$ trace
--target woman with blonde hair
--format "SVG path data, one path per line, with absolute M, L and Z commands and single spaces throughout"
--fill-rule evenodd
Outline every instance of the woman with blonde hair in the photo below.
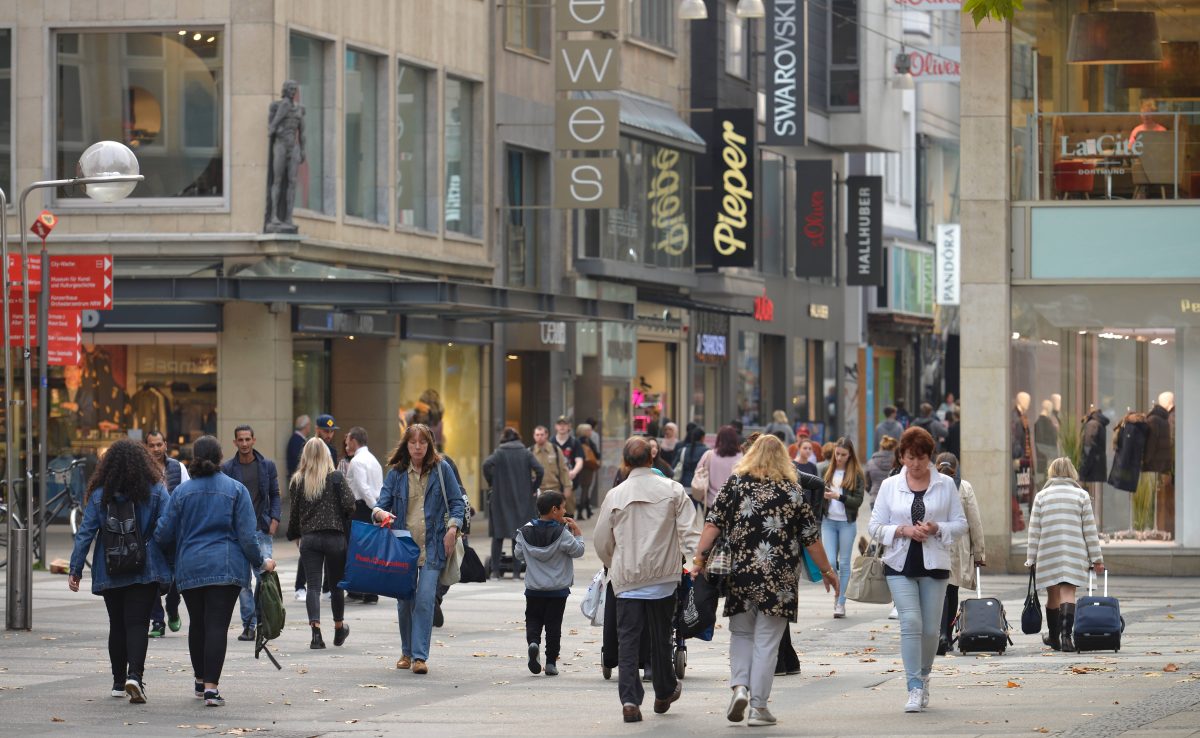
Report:
M 825 588 L 837 592 L 838 582 L 821 545 L 817 522 L 804 497 L 799 479 L 820 489 L 820 479 L 809 476 L 799 478 L 783 444 L 776 436 L 762 435 L 736 464 L 708 514 L 695 562 L 697 572 L 703 571 L 718 538 L 723 538 L 729 551 L 731 570 L 723 615 L 730 619 L 730 658 L 732 698 L 726 716 L 732 722 L 742 722 L 748 706 L 750 726 L 765 726 L 777 723 L 767 706 L 775 671 L 780 641 L 790 621 L 796 620 L 798 579 L 802 546 L 822 571 Z
M 863 501 L 866 482 L 851 439 L 842 436 L 833 444 L 832 453 L 828 466 L 824 469 L 825 490 L 819 517 L 821 521 L 821 536 L 828 560 L 835 561 L 840 580 L 839 596 L 834 606 L 833 618 L 845 618 L 846 587 L 850 574 L 852 550 L 857 534 L 857 518 L 859 509 Z
M 1048 632 L 1042 641 L 1053 649 L 1068 652 L 1074 651 L 1073 630 L 1075 612 L 1076 588 L 1087 584 L 1089 567 L 1099 574 L 1105 570 L 1090 496 L 1079 484 L 1078 473 L 1070 459 L 1062 457 L 1052 461 L 1047 468 L 1047 483 L 1034 499 L 1029 522 L 1026 566 L 1035 566 L 1035 586 L 1047 590 L 1046 613 Z
M 298 467 L 289 482 L 290 515 L 286 538 L 296 541 L 307 583 L 306 608 L 312 632 L 310 649 L 325 649 L 320 623 L 320 602 L 323 578 L 330 583 L 332 613 L 335 625 L 334 646 L 342 646 L 349 634 L 349 628 L 344 622 L 344 592 L 335 585 L 344 574 L 350 518 L 355 508 L 354 496 L 343 474 L 335 469 L 328 448 L 322 439 L 315 437 L 308 440 L 303 447 Z

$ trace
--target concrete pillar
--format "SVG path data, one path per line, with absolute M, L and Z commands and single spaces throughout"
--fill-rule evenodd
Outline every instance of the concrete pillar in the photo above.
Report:
M 1011 545 L 1010 523 L 1012 466 L 1009 445 L 1011 394 L 1009 384 L 1010 311 L 1009 170 L 1010 132 L 1008 93 L 1010 88 L 1009 31 L 1007 24 L 988 21 L 976 28 L 969 14 L 963 14 L 961 108 L 961 219 L 963 240 L 962 303 L 960 310 L 963 473 L 976 490 L 986 537 L 986 556 L 992 572 L 1005 570 Z
M 331 374 L 332 392 L 332 407 L 330 411 L 335 417 L 340 428 L 337 436 L 339 445 L 344 435 L 352 426 L 362 426 L 367 432 L 370 449 L 383 465 L 399 440 L 397 413 L 399 405 L 399 341 L 394 339 L 360 339 L 354 340 L 338 339 L 333 342 Z
M 1200 466 L 1184 453 L 1184 449 L 1195 449 L 1200 441 L 1200 414 L 1192 410 L 1192 404 L 1200 402 L 1200 371 L 1195 370 L 1200 364 L 1200 327 L 1191 327 L 1177 330 L 1179 346 L 1176 373 L 1176 425 L 1175 452 L 1177 477 L 1175 486 L 1176 502 L 1176 533 L 1178 543 L 1184 547 L 1193 549 L 1200 548 L 1200 502 L 1193 491 L 1200 489 Z
M 263 455 L 276 461 L 284 475 L 286 443 L 292 428 L 292 390 L 293 386 L 292 339 L 289 312 L 272 313 L 266 305 L 233 301 L 223 307 L 223 329 L 218 338 L 218 430 L 225 456 L 234 454 L 233 428 L 242 423 L 252 425 L 257 440 L 256 447 Z

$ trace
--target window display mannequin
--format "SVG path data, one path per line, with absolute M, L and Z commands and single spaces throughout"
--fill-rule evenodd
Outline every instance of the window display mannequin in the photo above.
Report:
M 1148 433 L 1146 450 L 1143 460 L 1143 470 L 1149 472 L 1157 472 L 1156 487 L 1156 503 L 1155 526 L 1157 530 L 1173 534 L 1175 521 L 1174 454 L 1174 434 L 1173 430 L 1174 410 L 1174 392 L 1165 391 L 1159 394 L 1156 403 L 1147 416 Z
M 1041 402 L 1041 411 L 1034 424 L 1034 438 L 1037 473 L 1038 477 L 1037 484 L 1039 488 L 1045 477 L 1047 465 L 1050 460 L 1059 456 L 1058 450 L 1059 436 L 1059 422 L 1055 414 L 1054 403 L 1050 398 Z
M 1011 431 L 1011 443 L 1014 472 L 1013 476 L 1012 523 L 1013 532 L 1024 530 L 1025 524 L 1019 501 L 1031 499 L 1031 486 L 1030 471 L 1034 462 L 1033 440 L 1026 414 L 1030 407 L 1031 397 L 1026 391 L 1016 393 L 1012 414 Z
M 1091 405 L 1087 416 L 1083 417 L 1081 437 L 1081 463 L 1079 470 L 1080 481 L 1084 483 L 1102 483 L 1106 481 L 1107 460 L 1106 439 L 1107 427 L 1110 421 L 1099 408 Z
M 1113 443 L 1114 455 L 1108 482 L 1113 487 L 1131 493 L 1136 492 L 1142 468 L 1142 463 L 1145 452 L 1148 429 L 1145 413 L 1130 410 L 1118 423 L 1114 431 Z

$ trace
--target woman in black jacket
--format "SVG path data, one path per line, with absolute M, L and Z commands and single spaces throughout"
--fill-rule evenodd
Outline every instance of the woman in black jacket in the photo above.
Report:
M 708 449 L 704 442 L 705 430 L 698 426 L 691 429 L 688 435 L 686 445 L 679 453 L 680 474 L 677 479 L 686 490 L 690 490 L 691 485 L 698 463 Z
M 306 442 L 301 455 L 300 463 L 289 484 L 291 511 L 287 534 L 288 539 L 297 541 L 307 582 L 306 608 L 312 632 L 310 649 L 325 649 L 320 626 L 320 603 L 323 575 L 330 583 L 332 613 L 335 623 L 334 646 L 342 646 L 349 634 L 349 628 L 344 622 L 344 592 L 336 586 L 344 573 L 347 549 L 346 531 L 355 508 L 354 497 L 343 475 L 335 470 L 326 444 L 317 436 Z
M 493 577 L 498 579 L 502 577 L 501 562 L 504 539 L 513 539 L 517 530 L 536 516 L 534 501 L 543 479 L 544 469 L 534 456 L 525 446 L 518 431 L 510 427 L 503 429 L 498 449 L 483 462 L 483 474 L 491 488 L 489 507 L 489 527 L 492 539 L 491 550 L 491 572 Z M 513 578 L 520 578 L 515 568 Z

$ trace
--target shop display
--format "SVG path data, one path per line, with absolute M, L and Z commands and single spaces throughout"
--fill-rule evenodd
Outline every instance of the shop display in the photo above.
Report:
M 1026 392 L 1017 392 L 1014 401 L 1011 428 L 1012 455 L 1014 460 L 1012 515 L 1012 531 L 1017 532 L 1024 530 L 1025 524 L 1021 503 L 1028 503 L 1032 498 L 1032 483 L 1030 470 L 1033 466 L 1035 457 L 1032 436 L 1026 414 L 1030 406 L 1031 396 Z
M 1039 488 L 1044 483 L 1048 464 L 1060 455 L 1059 450 L 1059 422 L 1054 413 L 1054 404 L 1051 399 L 1042 400 L 1041 411 L 1034 424 L 1034 436 L 1035 456 L 1037 475 L 1037 484 Z
M 1107 459 L 1106 434 L 1110 420 L 1093 403 L 1089 408 L 1089 413 L 1083 420 L 1081 438 L 1081 462 L 1078 469 L 1081 482 L 1088 483 L 1102 483 L 1106 481 Z

